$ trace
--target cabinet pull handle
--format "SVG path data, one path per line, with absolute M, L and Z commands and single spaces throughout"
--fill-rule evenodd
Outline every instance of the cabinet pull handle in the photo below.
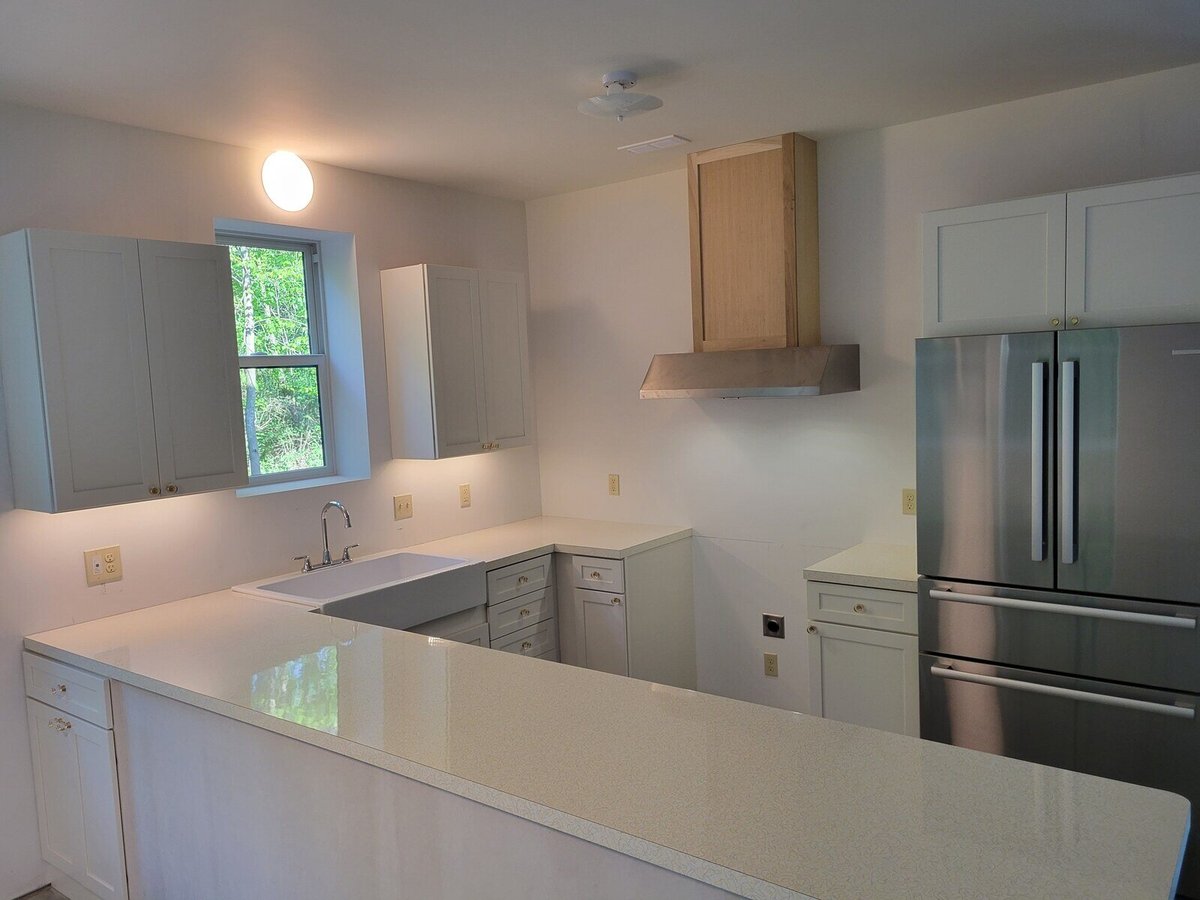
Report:
M 522 574 L 517 580 L 517 584 L 522 585 L 529 583 L 529 577 Z
M 1054 317 L 1050 319 L 1050 325 L 1056 328 L 1061 325 L 1061 319 L 1058 317 Z
M 1076 316 L 1072 316 L 1069 320 L 1070 325 L 1074 326 L 1078 326 L 1080 323 L 1080 319 Z
M 55 717 L 49 720 L 48 725 L 52 728 L 60 733 L 64 733 L 72 728 L 72 724 L 71 722 L 60 717 Z
M 810 634 L 816 634 L 818 630 L 815 625 L 809 625 L 807 628 L 807 632 Z
M 859 614 L 866 612 L 865 607 L 862 603 L 854 604 L 853 611 L 856 613 L 861 613 Z
M 519 617 L 526 617 L 532 614 L 530 608 L 521 608 L 518 613 Z
M 612 604 L 615 605 L 621 605 L 622 601 L 623 600 L 619 597 L 613 597 L 612 600 Z
M 66 683 L 61 683 L 51 687 L 50 692 L 52 695 L 57 694 L 66 694 L 68 687 Z
M 178 486 L 174 484 L 168 484 L 166 488 L 167 493 L 174 494 L 179 492 Z
M 594 580 L 600 580 L 602 577 L 601 573 L 598 571 L 591 572 L 589 577 Z
M 527 651 L 532 648 L 533 644 L 529 641 L 523 641 L 521 645 L 522 651 Z
M 160 494 L 160 488 L 157 485 L 149 487 L 149 494 L 156 496 Z

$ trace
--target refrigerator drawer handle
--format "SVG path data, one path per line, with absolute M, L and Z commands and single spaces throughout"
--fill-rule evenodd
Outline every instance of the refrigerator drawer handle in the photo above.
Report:
M 986 596 L 931 589 L 928 594 L 932 599 L 971 603 L 982 605 L 1091 618 L 1184 629 L 1197 629 L 1196 618 L 1185 616 L 1141 613 L 1129 611 L 1064 605 L 997 596 Z
M 1195 708 L 1173 705 L 1093 693 L 1086 691 L 1028 682 L 1000 677 L 961 672 L 945 667 L 935 665 L 930 667 L 930 674 L 941 678 L 1064 698 L 1191 720 L 1195 720 Z

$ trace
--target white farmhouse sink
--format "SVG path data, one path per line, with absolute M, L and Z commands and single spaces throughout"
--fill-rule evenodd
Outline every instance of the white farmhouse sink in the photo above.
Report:
M 409 628 L 486 602 L 486 585 L 483 563 L 464 558 L 446 557 L 400 551 L 367 557 L 356 561 L 300 574 L 281 576 L 257 582 L 234 586 L 233 590 L 270 599 L 299 603 L 327 615 L 400 629 Z

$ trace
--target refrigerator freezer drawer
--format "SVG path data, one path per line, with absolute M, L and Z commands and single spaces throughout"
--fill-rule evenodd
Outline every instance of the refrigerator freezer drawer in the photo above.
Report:
M 1187 797 L 1195 807 L 1200 800 L 1200 722 L 1194 717 L 1199 696 L 1106 683 L 1094 680 L 966 661 L 924 653 L 920 655 L 920 717 L 922 738 L 1171 791 Z M 1179 888 L 1183 894 L 1200 897 L 1200 835 L 1192 829 Z
M 989 661 L 1025 668 L 1072 673 L 1081 676 L 1200 693 L 1200 607 L 924 579 L 919 580 L 919 641 L 922 652 Z

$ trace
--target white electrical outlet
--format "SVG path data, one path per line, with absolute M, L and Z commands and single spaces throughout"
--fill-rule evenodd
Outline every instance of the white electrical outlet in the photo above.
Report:
M 90 587 L 122 580 L 123 576 L 123 569 L 119 546 L 111 546 L 84 551 L 85 572 L 86 582 Z
M 764 653 L 764 675 L 768 677 L 779 677 L 779 672 L 778 655 L 774 653 Z
M 902 514 L 915 516 L 917 512 L 917 502 L 916 489 L 902 489 Z
M 469 483 L 465 483 L 458 486 L 459 492 L 460 508 L 467 508 L 471 506 L 471 489 Z
M 408 519 L 413 517 L 413 501 L 411 493 L 404 495 L 397 495 L 393 497 L 394 507 L 394 520 Z
M 614 496 L 620 496 L 620 478 L 619 474 L 608 474 L 608 494 Z

